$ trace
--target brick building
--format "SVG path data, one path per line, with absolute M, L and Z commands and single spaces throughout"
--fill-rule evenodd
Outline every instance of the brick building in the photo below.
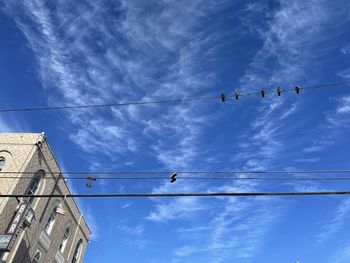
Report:
M 7 197 L 0 197 L 0 262 L 13 263 L 77 263 L 82 262 L 83 256 L 88 243 L 91 232 L 74 199 L 70 198 L 34 197 L 21 198 Z M 0 134 L 0 195 L 16 195 L 51 194 L 64 195 L 71 193 L 65 181 L 61 176 L 58 164 L 47 142 L 44 134 L 36 134 Z

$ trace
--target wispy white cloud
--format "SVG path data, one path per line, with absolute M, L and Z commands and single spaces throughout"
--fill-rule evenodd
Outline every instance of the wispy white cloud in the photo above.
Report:
M 303 147 L 303 151 L 308 153 L 319 152 L 323 150 L 328 146 L 332 143 L 331 142 L 327 140 L 315 140 L 312 142 L 312 146 L 308 146 L 304 148 Z
M 342 98 L 337 108 L 337 113 L 343 113 L 341 114 L 350 113 L 350 96 Z
M 121 208 L 124 209 L 128 208 L 132 205 L 129 201 L 128 203 L 125 203 L 124 206 L 123 204 Z
M 301 159 L 296 159 L 293 161 L 300 163 L 312 163 L 317 162 L 321 159 L 317 158 L 299 158 Z
M 120 222 L 114 226 L 114 231 L 115 231 L 118 238 L 120 240 L 125 244 L 135 249 L 141 250 L 145 248 L 148 245 L 154 243 L 150 241 L 145 238 L 145 227 L 142 225 L 132 225 L 121 222 Z
M 322 242 L 330 238 L 338 232 L 344 225 L 348 220 L 350 217 L 350 199 L 347 199 L 339 204 L 339 205 L 336 209 L 331 215 L 329 220 L 321 224 L 321 228 L 320 232 L 317 236 L 317 240 L 318 242 Z
M 327 262 L 332 263 L 346 263 L 349 261 L 350 255 L 350 244 L 345 244 L 347 245 L 344 245 L 338 250 L 334 252 L 334 253 Z
M 6 122 L 1 118 L 0 121 L 0 131 L 3 132 L 12 132 L 12 130 Z
M 346 44 L 345 46 L 341 48 L 341 52 L 345 55 L 346 55 L 350 54 L 350 43 Z
M 307 77 L 308 68 L 317 60 L 317 54 L 322 54 L 322 52 L 314 52 L 320 48 L 321 43 L 329 38 L 329 34 L 327 34 L 327 25 L 334 17 L 338 17 L 342 11 L 340 9 L 331 7 L 326 1 L 315 1 L 306 3 L 303 1 L 279 1 L 280 5 L 272 16 L 267 4 L 263 4 L 249 5 L 245 12 L 250 19 L 245 20 L 245 25 L 250 28 L 253 28 L 253 33 L 258 32 L 262 42 L 262 47 L 251 64 L 246 73 L 241 80 L 243 86 L 247 83 L 251 83 L 255 86 L 272 85 L 280 85 L 291 86 L 302 80 L 310 81 Z M 335 114 L 325 113 L 326 122 L 322 123 L 324 127 L 318 126 L 318 134 L 317 139 L 310 140 L 311 144 L 304 147 L 303 151 L 307 153 L 314 153 L 322 151 L 334 143 L 334 135 L 336 127 L 345 127 L 348 123 L 345 118 Z M 338 113 L 346 113 L 348 108 L 347 98 L 343 98 L 339 103 L 337 110 Z M 253 16 L 258 13 L 266 18 L 267 24 L 257 28 L 257 24 Z M 344 70 L 337 75 L 346 77 L 348 72 Z M 328 122 L 328 128 L 323 124 Z M 279 108 L 286 104 L 281 103 Z M 347 49 L 344 46 L 343 52 Z
M 187 220 L 192 218 L 197 215 L 197 213 L 205 211 L 209 206 L 202 202 L 200 200 L 198 197 L 193 197 L 189 198 L 173 198 L 169 203 L 169 199 L 165 201 L 157 199 L 154 199 L 155 205 L 154 209 L 149 214 L 147 217 L 148 220 L 155 222 L 166 222 L 170 220 Z M 188 193 L 196 191 L 200 189 L 200 185 L 186 184 L 180 184 L 178 183 L 170 185 L 169 182 L 158 187 L 153 189 L 153 192 L 158 193 L 167 193 L 171 192 Z
M 191 245 L 187 245 L 174 249 L 174 255 L 183 258 L 188 257 L 190 258 L 201 253 L 206 252 L 208 262 L 222 262 L 229 259 L 240 258 L 248 258 L 254 255 L 263 241 L 266 234 L 269 230 L 272 223 L 279 217 L 281 207 L 275 206 L 276 209 L 268 209 L 268 204 L 271 205 L 270 200 L 256 199 L 248 201 L 235 199 L 231 199 L 226 202 L 223 200 L 219 201 L 224 203 L 224 205 L 215 202 L 218 209 L 213 208 L 213 215 L 211 219 L 202 225 L 180 230 L 178 231 L 185 239 L 190 240 Z M 254 213 L 250 212 L 254 209 Z
M 77 203 L 91 231 L 90 241 L 99 241 L 100 239 L 100 230 L 95 214 L 91 209 L 90 207 L 89 207 L 78 198 L 74 199 Z
M 50 9 L 45 2 L 34 0 L 21 3 L 5 3 L 5 11 L 13 17 L 17 25 L 26 37 L 30 46 L 37 58 L 39 74 L 43 84 L 54 95 L 49 98 L 49 103 L 80 104 L 163 98 L 168 97 L 182 97 L 204 88 L 210 81 L 210 75 L 200 71 L 197 64 L 198 58 L 204 59 L 203 48 L 206 44 L 215 39 L 215 35 L 203 36 L 200 32 L 196 34 L 195 27 L 206 17 L 205 13 L 220 7 L 221 3 L 212 4 L 201 1 L 193 1 L 184 8 L 182 3 L 174 1 L 152 2 L 157 8 L 144 16 L 143 3 L 126 1 L 107 5 L 91 1 L 73 6 L 63 1 L 58 1 L 55 9 Z M 171 162 L 176 165 L 191 161 L 196 153 L 196 139 L 205 121 L 205 116 L 199 117 L 193 110 L 177 105 L 173 105 L 168 108 L 163 107 L 162 116 L 158 118 L 159 108 L 150 106 L 141 109 L 133 107 L 116 108 L 111 111 L 88 111 L 70 112 L 65 115 L 69 121 L 70 138 L 86 152 L 104 154 L 116 161 L 125 160 L 126 156 L 134 154 L 143 146 L 138 139 L 144 130 L 150 138 L 159 138 L 151 146 L 152 151 L 147 151 L 149 155 L 156 155 L 160 162 L 167 165 Z M 177 150 L 165 149 L 163 145 L 171 138 L 177 141 Z M 110 23 L 105 23 L 100 19 L 112 10 L 116 14 L 110 17 Z M 165 127 L 168 132 L 165 137 Z
M 198 198 L 177 198 L 171 202 L 167 205 L 163 204 L 163 203 L 155 205 L 155 211 L 152 211 L 146 219 L 156 222 L 162 222 L 170 220 L 177 220 L 193 218 L 194 214 L 200 211 L 205 210 L 205 205 L 200 205 Z
M 17 132 L 31 132 L 33 131 L 28 131 L 28 127 L 26 123 L 15 118 L 11 116 L 9 117 L 0 117 L 0 132 L 6 133 Z
M 329 18 L 328 14 L 321 1 L 306 2 L 300 1 L 279 1 L 280 6 L 270 18 L 266 30 L 262 31 L 260 35 L 262 42 L 262 47 L 257 54 L 250 68 L 242 79 L 242 83 L 250 83 L 257 87 L 267 83 L 274 85 L 294 85 L 296 81 L 300 80 L 305 76 L 304 69 L 308 63 L 306 58 L 312 59 L 310 51 L 318 43 L 313 41 L 317 35 L 318 42 L 320 39 L 320 33 L 324 24 Z M 258 11 L 254 9 L 247 9 L 254 14 Z M 256 20 L 249 22 L 256 26 Z

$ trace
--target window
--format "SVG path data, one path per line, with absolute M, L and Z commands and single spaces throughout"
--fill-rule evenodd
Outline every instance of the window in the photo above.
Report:
M 63 253 L 65 249 L 67 241 L 69 237 L 70 231 L 70 227 L 68 226 L 65 231 L 63 237 L 62 241 L 60 245 L 60 251 Z
M 4 157 L 0 157 L 0 172 L 2 170 L 5 164 L 5 158 Z
M 37 249 L 33 257 L 32 262 L 33 263 L 41 263 L 42 261 L 41 262 L 42 256 L 42 251 L 39 249 Z
M 57 204 L 53 209 L 50 215 L 45 227 L 45 231 L 46 231 L 49 236 L 53 228 L 54 224 L 56 220 L 56 214 Z
M 78 242 L 73 255 L 72 262 L 72 263 L 76 263 L 80 261 L 77 260 L 79 260 L 81 252 L 82 240 L 81 238 L 79 241 L 80 242 Z
M 37 191 L 42 177 L 44 177 L 45 173 L 44 171 L 40 170 L 37 172 L 36 172 L 31 181 L 27 190 L 26 194 L 29 195 L 35 195 Z M 28 201 L 31 205 L 35 197 L 30 197 Z

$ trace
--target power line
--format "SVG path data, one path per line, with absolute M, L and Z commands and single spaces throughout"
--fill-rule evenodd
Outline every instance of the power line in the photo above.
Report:
M 129 106 L 133 105 L 134 106 L 146 105 L 157 104 L 169 104 L 189 102 L 196 102 L 203 101 L 216 100 L 220 99 L 224 102 L 226 97 L 231 98 L 236 97 L 237 100 L 239 96 L 247 96 L 256 95 L 264 93 L 263 98 L 265 95 L 265 89 L 258 92 L 248 93 L 243 93 L 237 92 L 233 95 L 224 96 L 223 92 L 220 96 L 198 97 L 179 99 L 156 100 L 152 101 L 144 101 L 124 102 L 97 104 L 74 105 L 58 106 L 39 107 L 17 108 L 10 108 L 0 109 L 0 113 L 3 112 L 22 112 L 45 111 L 63 110 L 76 109 L 102 108 L 114 107 Z M 274 90 L 266 91 L 266 93 L 274 93 L 295 91 L 299 92 L 301 90 L 337 87 L 344 86 L 350 84 L 350 80 L 345 82 L 342 82 L 302 87 L 298 86 L 294 88 L 288 89 L 282 89 L 281 87 L 279 91 Z
M 0 109 L 0 112 L 15 112 L 38 111 L 44 111 L 57 110 L 76 109 L 99 108 L 114 107 L 125 106 L 129 106 L 156 104 L 164 104 L 175 103 L 190 102 L 197 101 L 212 100 L 217 99 L 217 95 L 212 97 L 191 98 L 185 99 L 163 100 L 155 101 L 144 101 L 136 102 L 114 103 L 102 104 L 80 105 L 71 105 L 63 106 L 41 107 L 24 108 L 4 109 Z
M 299 91 L 303 90 L 316 89 L 326 88 L 337 87 L 345 86 L 350 84 L 350 81 L 344 81 L 346 82 L 341 82 L 326 84 L 321 84 L 309 86 L 302 87 L 297 85 L 293 88 L 284 88 L 278 87 L 277 89 L 273 89 L 265 90 L 265 94 L 272 93 L 279 93 L 279 90 L 281 93 L 286 92 L 295 92 L 297 87 L 299 87 Z M 247 93 L 239 94 L 239 96 L 246 96 L 257 95 L 261 95 L 261 91 L 257 92 L 251 92 Z M 228 96 L 229 97 L 236 97 L 236 94 Z
M 317 192 L 226 192 L 204 193 L 122 193 L 100 194 L 66 194 L 68 195 L 58 194 L 27 195 L 19 194 L 10 194 L 0 195 L 0 197 L 25 198 L 36 197 L 41 198 L 114 198 L 137 197 L 218 197 L 259 196 L 311 196 L 334 195 L 350 195 L 350 191 L 321 191 Z
M 339 86 L 346 85 L 350 84 L 350 81 L 347 81 L 343 82 L 330 83 L 326 84 L 320 84 L 311 86 L 303 87 L 303 89 L 310 89 L 323 88 L 334 87 Z
M 269 181 L 267 180 L 276 181 L 346 181 L 350 180 L 350 177 L 221 177 L 223 176 L 217 177 L 189 177 L 185 176 L 183 177 L 181 176 L 176 178 L 182 180 L 264 180 Z M 93 179 L 100 180 L 169 180 L 169 177 L 153 177 L 155 176 L 147 177 L 121 177 L 96 177 Z M 34 177 L 25 176 L 17 177 L 0 176 L 0 179 L 19 179 L 24 180 L 28 179 L 29 180 Z M 87 180 L 87 177 L 63 177 L 64 180 Z M 42 179 L 51 180 L 57 180 L 57 178 L 49 177 L 42 177 Z
M 333 174 L 350 173 L 350 169 L 334 169 L 327 170 L 324 169 L 320 170 L 215 170 L 209 171 L 211 170 L 205 171 L 176 171 L 177 174 Z M 95 175 L 125 175 L 129 174 L 142 175 L 161 174 L 165 174 L 169 175 L 174 171 L 52 171 L 51 174 L 58 175 L 78 175 L 82 174 Z M 17 172 L 1 171 L 0 170 L 0 174 L 17 174 Z M 23 174 L 34 174 L 38 171 L 25 171 L 19 173 Z

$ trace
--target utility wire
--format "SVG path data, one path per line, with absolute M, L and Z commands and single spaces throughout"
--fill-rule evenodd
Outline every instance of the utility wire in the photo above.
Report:
M 99 104 L 74 105 L 58 106 L 39 107 L 17 108 L 8 108 L 0 109 L 0 113 L 3 112 L 14 112 L 47 111 L 58 110 L 79 109 L 100 108 L 113 107 L 128 106 L 132 105 L 137 106 L 143 105 L 158 104 L 169 104 L 189 102 L 216 100 L 220 98 L 220 96 L 212 96 L 208 97 L 204 97 L 177 99 L 160 100 L 148 101 L 141 101 L 113 103 Z M 342 82 L 326 84 L 321 84 L 312 86 L 300 87 L 299 86 L 300 90 L 314 89 L 323 88 L 327 88 L 344 86 L 350 84 L 350 80 L 345 82 Z M 262 94 L 260 90 L 259 92 L 247 93 L 239 93 L 239 96 L 246 96 Z M 295 90 L 295 88 L 290 89 L 281 89 L 282 92 Z M 237 96 L 235 94 L 226 97 L 230 98 Z M 222 94 L 221 97 L 224 101 L 226 96 Z M 275 90 L 271 90 L 270 92 L 276 92 Z M 269 93 L 269 91 L 265 92 Z
M 58 194 L 27 195 L 15 194 L 6 194 L 4 195 L 0 194 L 0 199 L 1 197 L 24 198 L 36 197 L 51 198 L 111 198 L 140 197 L 224 197 L 247 196 L 311 196 L 334 195 L 350 195 L 350 191 L 321 191 L 317 192 L 226 192 L 204 193 L 122 193 L 100 194 L 66 194 L 68 195 Z
M 310 86 L 300 87 L 300 91 L 303 90 L 315 89 L 328 88 L 345 86 L 350 84 L 350 81 L 345 81 L 347 82 L 341 82 L 326 84 L 322 84 Z M 246 96 L 257 95 L 261 95 L 261 91 L 256 92 L 252 92 L 251 90 L 251 92 L 239 94 L 239 96 Z M 281 88 L 281 92 L 295 92 L 295 88 Z M 267 89 L 265 90 L 266 94 L 271 93 L 278 93 L 277 89 Z M 234 97 L 237 95 L 233 94 L 235 95 L 230 95 L 226 97 Z
M 304 87 L 301 89 L 309 89 L 324 88 L 333 87 L 345 85 L 349 85 L 350 83 L 350 81 L 347 81 L 343 82 L 332 83 L 326 84 L 321 84 L 310 86 Z
M 197 98 L 179 99 L 170 100 L 148 101 L 133 102 L 117 103 L 100 104 L 82 105 L 74 105 L 60 106 L 44 107 L 22 108 L 4 109 L 0 109 L 0 112 L 16 112 L 39 111 L 61 110 L 72 109 L 78 109 L 97 108 L 116 107 L 123 106 L 138 105 L 161 104 L 177 103 L 190 102 L 196 101 L 213 100 L 219 98 L 216 96 L 212 96 L 214 97 L 201 97 Z
M 176 178 L 182 180 L 263 180 L 270 181 L 268 180 L 275 181 L 346 181 L 350 180 L 350 177 L 227 177 L 186 177 L 188 176 L 183 177 L 181 176 Z M 99 180 L 169 180 L 169 177 L 157 177 L 151 176 L 153 177 L 94 177 L 94 179 Z M 16 177 L 12 177 L 0 176 L 0 179 L 12 179 L 29 180 L 33 178 L 28 176 Z M 64 180 L 87 180 L 90 178 L 84 177 L 63 177 Z M 57 178 L 49 177 L 43 177 L 40 179 L 53 180 L 57 180 Z
M 230 170 L 224 171 L 226 170 L 200 171 L 176 171 L 177 174 L 329 174 L 334 173 L 332 174 L 350 173 L 350 169 L 341 169 L 327 170 L 321 169 L 323 170 Z M 61 175 L 59 174 L 66 175 L 78 175 L 82 174 L 93 175 L 124 175 L 131 174 L 140 175 L 161 174 L 165 174 L 169 175 L 175 171 L 53 171 L 49 174 Z M 0 170 L 0 174 L 17 174 L 17 172 L 1 171 Z M 20 174 L 34 174 L 38 171 L 25 171 Z

